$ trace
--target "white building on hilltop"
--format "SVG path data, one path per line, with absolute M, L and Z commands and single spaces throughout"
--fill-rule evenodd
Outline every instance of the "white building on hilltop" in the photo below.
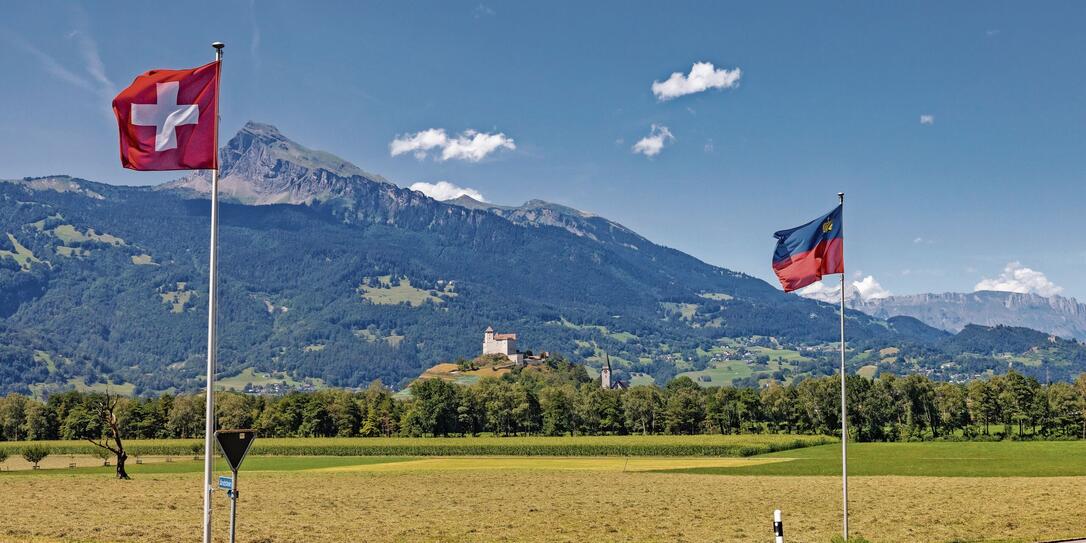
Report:
M 516 349 L 517 334 L 513 333 L 500 334 L 495 332 L 492 327 L 488 327 L 484 333 L 483 350 L 482 355 L 498 354 L 506 356 L 512 362 L 518 364 L 522 364 L 525 356 Z

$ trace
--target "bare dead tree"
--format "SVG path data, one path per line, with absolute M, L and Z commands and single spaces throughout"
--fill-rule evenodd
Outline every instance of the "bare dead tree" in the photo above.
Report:
M 108 451 L 116 456 L 116 478 L 126 480 L 130 479 L 124 466 L 128 456 L 124 448 L 116 414 L 116 408 L 120 400 L 120 395 L 112 395 L 107 392 L 102 400 L 95 406 L 95 410 L 92 414 L 102 426 L 100 432 L 95 432 L 95 437 L 85 436 L 87 440 L 96 446 Z

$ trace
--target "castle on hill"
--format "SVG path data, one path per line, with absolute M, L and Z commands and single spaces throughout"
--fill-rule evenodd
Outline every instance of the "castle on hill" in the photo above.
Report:
M 543 362 L 551 355 L 545 351 L 535 354 L 531 351 L 522 352 L 517 349 L 517 333 L 496 333 L 493 328 L 488 326 L 484 333 L 482 355 L 502 355 L 514 364 L 519 365 Z
M 516 365 L 521 365 L 526 363 L 541 362 L 549 357 L 549 353 L 545 352 L 535 355 L 530 351 L 525 353 L 518 350 L 516 345 L 517 339 L 517 333 L 498 333 L 489 325 L 484 332 L 482 351 L 482 356 L 493 355 L 503 355 L 512 363 Z M 629 387 L 628 383 L 613 377 L 610 359 L 608 354 L 600 373 L 600 384 L 603 389 L 625 389 Z
M 484 333 L 483 348 L 482 352 L 483 356 L 496 354 L 506 356 L 509 360 L 515 364 L 520 364 L 524 363 L 524 353 L 519 352 L 516 347 L 517 336 L 516 333 L 496 333 L 493 328 L 488 326 Z

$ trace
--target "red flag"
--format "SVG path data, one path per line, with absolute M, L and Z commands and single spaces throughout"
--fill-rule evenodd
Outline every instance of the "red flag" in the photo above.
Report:
M 113 100 L 113 108 L 119 124 L 121 162 L 124 167 L 135 170 L 218 169 L 217 120 L 219 61 L 193 69 L 177 70 L 152 70 L 140 75 Z
M 843 248 L 843 203 L 829 213 L 804 225 L 795 228 L 779 231 L 774 234 L 778 241 L 774 254 L 772 266 L 785 292 L 790 292 L 807 286 L 821 279 L 823 275 L 844 273 Z

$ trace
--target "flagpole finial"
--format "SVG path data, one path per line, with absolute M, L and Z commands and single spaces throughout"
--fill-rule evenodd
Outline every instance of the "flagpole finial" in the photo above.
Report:
M 216 41 L 211 44 L 212 47 L 218 50 L 224 49 L 225 43 Z
M 838 195 L 840 204 L 841 203 L 843 203 L 844 197 L 845 192 L 839 192 Z

